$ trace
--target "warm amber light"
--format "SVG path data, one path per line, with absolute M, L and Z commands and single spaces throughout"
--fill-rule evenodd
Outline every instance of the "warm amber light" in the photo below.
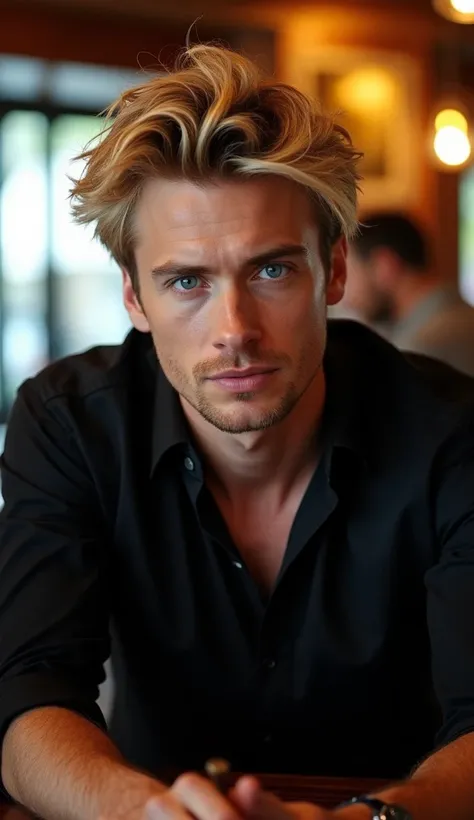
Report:
M 474 0 L 450 0 L 453 9 L 461 14 L 467 14 L 474 13 Z
M 468 123 L 466 118 L 459 110 L 453 109 L 444 109 L 437 114 L 435 120 L 435 130 L 437 131 L 445 127 L 451 126 L 458 129 L 467 135 L 468 129 Z
M 336 89 L 337 104 L 345 111 L 363 112 L 365 115 L 380 112 L 392 111 L 396 102 L 397 90 L 394 78 L 385 70 L 376 66 L 366 66 L 352 71 L 337 82 Z
M 469 158 L 471 154 L 471 145 L 467 134 L 462 130 L 451 125 L 446 125 L 438 130 L 434 138 L 434 150 L 438 158 L 443 164 L 453 167 L 463 165 Z

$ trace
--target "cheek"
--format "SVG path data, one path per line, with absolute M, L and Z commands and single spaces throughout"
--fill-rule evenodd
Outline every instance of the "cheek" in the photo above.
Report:
M 327 310 L 324 287 L 318 289 L 317 293 L 313 291 L 305 294 L 305 298 L 290 300 L 281 307 L 278 315 L 271 315 L 266 325 L 269 335 L 273 340 L 272 347 L 281 348 L 286 344 L 287 349 L 292 348 L 295 352 L 309 344 L 316 345 L 319 341 L 326 325 L 327 315 Z
M 183 335 L 178 324 L 175 319 L 165 312 L 157 309 L 155 304 L 152 309 L 148 309 L 147 314 L 148 321 L 155 348 L 161 360 L 168 360 L 178 358 L 183 349 L 182 343 Z
M 175 303 L 166 295 L 158 294 L 154 292 L 143 293 L 142 300 L 143 308 L 147 318 L 154 337 L 158 341 L 162 344 L 174 344 L 181 339 L 185 338 L 185 334 L 189 334 L 190 330 L 190 325 L 189 312 L 183 311 L 183 306 Z
M 183 386 L 183 381 L 188 379 L 200 355 L 202 332 L 190 318 L 181 312 L 167 310 L 160 307 L 160 310 L 155 309 L 148 319 L 156 353 L 166 373 L 175 386 Z

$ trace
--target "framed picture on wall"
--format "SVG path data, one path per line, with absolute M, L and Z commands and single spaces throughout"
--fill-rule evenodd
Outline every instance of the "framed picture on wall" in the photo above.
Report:
M 408 56 L 394 52 L 342 46 L 332 47 L 320 46 L 293 53 L 287 66 L 285 79 L 319 100 L 324 110 L 335 115 L 336 120 L 348 130 L 356 148 L 364 153 L 359 167 L 363 177 L 361 185 L 362 192 L 360 202 L 362 211 L 374 208 L 409 208 L 416 203 L 419 195 L 422 162 L 423 136 L 421 96 L 421 77 L 416 61 Z

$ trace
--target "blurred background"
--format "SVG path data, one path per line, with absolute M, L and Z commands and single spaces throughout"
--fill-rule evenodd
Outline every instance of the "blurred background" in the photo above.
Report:
M 142 80 L 144 71 L 159 71 L 171 64 L 193 23 L 192 41 L 216 39 L 245 52 L 279 77 L 319 96 L 350 130 L 357 146 L 365 152 L 360 212 L 401 210 L 414 217 L 432 239 L 435 271 L 445 281 L 456 285 L 466 301 L 474 304 L 474 171 L 471 167 L 474 112 L 474 0 L 282 0 L 29 0 L 0 0 L 0 447 L 9 410 L 19 383 L 50 361 L 95 344 L 121 342 L 129 324 L 121 303 L 120 272 L 87 230 L 70 223 L 67 176 L 80 174 L 81 164 L 71 160 L 101 129 L 99 113 L 126 87 Z

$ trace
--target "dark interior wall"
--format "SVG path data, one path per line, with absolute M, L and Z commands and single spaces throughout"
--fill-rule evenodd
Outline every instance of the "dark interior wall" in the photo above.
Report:
M 64 5 L 56 6 L 33 2 L 11 2 L 0 0 L 0 53 L 21 54 L 57 61 L 89 62 L 98 64 L 131 67 L 139 65 L 154 65 L 158 63 L 171 67 L 179 50 L 184 46 L 191 25 L 191 40 L 196 41 L 218 40 L 243 51 L 256 58 L 266 69 L 273 68 L 274 38 L 272 31 L 263 27 L 247 27 L 242 24 L 238 25 L 212 24 L 206 20 L 198 20 L 193 27 L 192 21 L 161 21 L 157 19 L 106 12 L 95 12 L 88 8 L 82 9 Z

